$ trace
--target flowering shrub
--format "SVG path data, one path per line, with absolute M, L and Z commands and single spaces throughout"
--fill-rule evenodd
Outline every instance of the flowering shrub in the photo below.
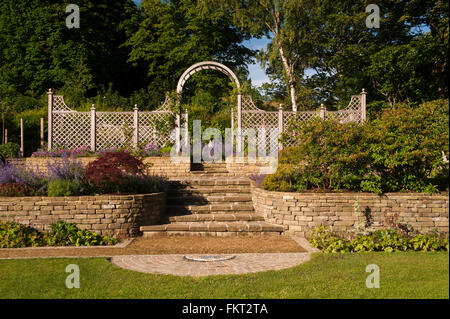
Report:
M 68 157 L 64 156 L 62 160 L 50 162 L 49 160 L 47 163 L 47 178 L 50 180 L 61 179 L 72 180 L 77 182 L 81 182 L 84 178 L 84 168 L 81 162 L 76 160 L 73 158 L 69 159 Z
M 160 154 L 160 148 L 155 144 L 151 142 L 150 142 L 145 145 L 143 150 L 145 156 L 159 156 Z
M 61 149 L 43 150 L 39 150 L 35 152 L 33 152 L 32 157 L 83 157 L 95 155 L 93 152 L 91 152 L 89 147 L 85 146 L 80 146 L 80 147 L 73 149 L 69 149 L 65 148 Z
M 33 187 L 24 185 L 20 183 L 3 183 L 5 184 L 0 184 L 0 196 L 14 197 L 31 196 L 36 196 L 43 195 L 43 192 Z
M 60 160 L 51 161 L 47 162 L 47 172 L 43 173 L 38 169 L 33 169 L 11 163 L 0 164 L 0 196 L 70 196 L 115 193 L 149 193 L 165 191 L 167 187 L 165 179 L 157 176 L 145 175 L 145 166 L 141 160 L 126 152 L 104 152 L 94 161 L 84 168 L 81 162 L 65 156 Z
M 4 164 L 0 163 L 0 184 L 16 183 L 27 187 L 34 188 L 38 190 L 38 192 L 46 192 L 46 179 L 45 175 L 38 170 L 31 169 L 29 168 L 25 168 L 14 163 L 10 162 Z

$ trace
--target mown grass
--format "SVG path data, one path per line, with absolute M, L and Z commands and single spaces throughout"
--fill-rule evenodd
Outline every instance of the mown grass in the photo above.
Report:
M 64 258 L 40 259 L 0 260 L 0 298 L 152 298 L 165 299 L 180 298 L 184 299 L 205 298 L 294 298 L 298 299 L 309 298 L 449 298 L 449 253 L 433 253 L 401 252 L 395 253 L 325 254 L 314 254 L 311 261 L 290 269 L 243 275 L 228 275 L 197 278 L 146 274 L 122 269 L 112 264 L 106 258 L 80 258 L 74 259 Z M 77 264 L 80 268 L 80 288 L 67 289 L 65 285 L 66 278 L 69 274 L 65 272 L 67 264 Z M 369 274 L 365 271 L 367 264 L 377 264 L 380 269 L 380 288 L 368 289 L 365 284 L 366 278 Z

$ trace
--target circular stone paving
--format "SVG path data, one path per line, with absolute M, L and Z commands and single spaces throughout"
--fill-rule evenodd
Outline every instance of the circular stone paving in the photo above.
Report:
M 234 254 L 234 259 L 229 255 L 221 255 L 227 260 L 217 260 L 218 255 L 210 255 L 216 258 L 215 262 L 196 261 L 191 259 L 208 259 L 207 255 L 185 255 L 181 254 L 163 255 L 137 255 L 115 256 L 110 259 L 112 263 L 122 268 L 145 273 L 162 274 L 168 274 L 180 276 L 192 276 L 196 277 L 213 275 L 230 274 L 241 274 L 258 272 L 272 270 L 279 270 L 292 267 L 302 263 L 310 259 L 310 253 L 252 253 L 250 254 Z M 191 260 L 184 258 L 188 256 Z

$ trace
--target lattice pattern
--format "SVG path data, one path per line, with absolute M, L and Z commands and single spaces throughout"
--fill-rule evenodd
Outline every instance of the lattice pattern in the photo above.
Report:
M 91 146 L 91 112 L 79 112 L 71 110 L 65 103 L 62 96 L 53 96 L 52 127 L 52 146 L 56 148 L 68 148 L 73 149 L 82 146 Z M 100 150 L 114 147 L 116 148 L 132 143 L 135 129 L 134 124 L 134 112 L 96 112 L 96 118 L 95 122 L 96 150 Z M 161 147 L 168 142 L 175 143 L 175 136 L 172 132 L 175 127 L 175 118 L 174 114 L 170 109 L 171 100 L 167 95 L 165 101 L 161 107 L 155 111 L 151 112 L 138 112 L 138 138 L 139 142 L 152 142 Z
M 52 139 L 54 148 L 76 148 L 82 146 L 90 146 L 90 112 L 61 111 L 57 111 L 53 113 Z
M 251 96 L 242 96 L 242 109 L 243 111 L 248 110 L 264 111 L 259 109 L 254 103 Z
M 56 111 L 72 111 L 65 103 L 63 97 L 64 96 L 53 96 L 53 110 Z
M 357 122 L 359 123 L 363 121 L 362 120 L 361 112 L 353 111 L 348 111 L 345 110 L 341 111 L 334 111 L 326 112 L 326 118 L 329 119 L 334 119 L 340 122 L 340 123 Z
M 147 143 L 148 142 L 152 142 L 160 147 L 164 146 L 167 142 L 175 143 L 175 137 L 170 135 L 175 127 L 175 117 L 172 112 L 160 111 L 155 111 L 153 112 L 143 112 L 139 113 L 139 141 Z
M 362 99 L 361 95 L 352 95 L 349 104 L 344 110 L 348 110 L 359 111 L 361 110 L 361 103 L 362 105 L 361 97 Z
M 99 150 L 115 147 L 121 147 L 127 144 L 132 144 L 133 131 L 134 127 L 133 122 L 133 112 L 96 112 L 96 148 Z

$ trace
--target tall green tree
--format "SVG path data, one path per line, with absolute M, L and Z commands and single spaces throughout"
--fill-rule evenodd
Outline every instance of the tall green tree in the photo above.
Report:
M 68 1 L 32 0 L 5 0 L 0 3 L 0 84 L 11 86 L 17 93 L 24 94 L 39 95 L 50 87 L 61 88 L 65 85 L 71 86 L 84 84 L 81 90 L 96 89 L 107 86 L 110 82 L 124 94 L 129 94 L 138 82 L 140 69 L 133 69 L 127 62 L 129 50 L 123 46 L 130 34 L 135 31 L 140 18 L 137 6 L 130 0 L 109 1 L 105 0 L 83 0 L 77 1 L 80 11 L 80 28 L 67 29 L 66 18 L 69 14 L 65 12 Z M 80 92 L 80 87 L 74 87 L 75 93 Z
M 143 0 L 140 7 L 144 16 L 139 29 L 129 40 L 127 44 L 131 49 L 130 62 L 144 64 L 148 78 L 148 89 L 156 93 L 152 104 L 157 105 L 163 100 L 166 92 L 174 89 L 181 74 L 192 64 L 206 60 L 214 60 L 225 64 L 233 69 L 245 79 L 248 73 L 246 69 L 246 63 L 250 62 L 253 56 L 253 51 L 241 45 L 242 40 L 250 38 L 232 25 L 232 18 L 230 14 L 218 7 L 205 13 L 198 9 L 196 0 L 173 0 L 169 1 L 153 0 Z M 189 96 L 189 88 L 193 83 L 199 89 L 218 93 L 229 89 L 227 78 L 218 76 L 216 72 L 202 72 L 187 83 L 186 90 Z
M 311 21 L 312 17 L 310 13 L 314 5 L 314 1 L 308 0 L 227 0 L 220 3 L 225 8 L 232 13 L 236 25 L 243 30 L 247 30 L 254 36 L 259 37 L 264 35 L 271 40 L 266 50 L 260 51 L 260 60 L 264 66 L 266 60 L 271 64 L 271 68 L 280 71 L 284 81 L 287 85 L 293 110 L 297 110 L 297 83 L 299 78 L 303 75 L 301 71 L 303 65 L 300 63 L 302 54 L 306 53 L 307 43 L 299 43 L 305 29 L 299 29 L 296 27 L 300 24 L 307 28 Z M 209 0 L 203 0 L 202 3 L 205 8 L 213 8 L 217 5 L 215 1 Z

